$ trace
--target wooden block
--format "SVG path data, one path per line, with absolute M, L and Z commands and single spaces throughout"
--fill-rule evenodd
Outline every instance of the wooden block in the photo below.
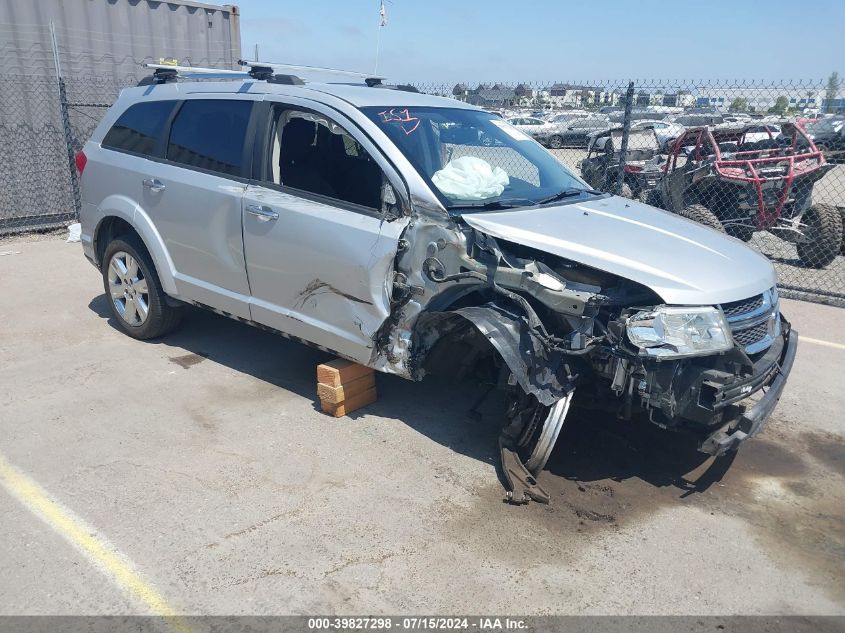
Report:
M 344 383 L 338 387 L 334 387 L 323 383 L 318 383 L 317 388 L 318 394 L 321 400 L 330 403 L 339 403 L 351 397 L 375 387 L 375 374 L 372 372 L 349 382 Z
M 336 417 L 341 417 L 355 410 L 372 403 L 377 400 L 377 395 L 375 387 L 368 389 L 368 390 L 346 399 L 342 402 L 338 403 L 331 403 L 321 400 L 321 406 L 323 411 Z
M 322 383 L 331 387 L 339 387 L 344 384 L 350 382 L 367 374 L 372 374 L 374 369 L 343 359 L 337 359 L 328 363 L 318 365 L 317 370 L 317 382 Z

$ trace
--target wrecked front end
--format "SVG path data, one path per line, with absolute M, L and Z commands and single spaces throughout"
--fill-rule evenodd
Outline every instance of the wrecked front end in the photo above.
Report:
M 549 501 L 536 479 L 551 453 L 570 406 L 606 412 L 625 420 L 641 416 L 661 427 L 693 434 L 701 451 L 716 456 L 735 449 L 741 441 L 757 433 L 779 399 L 795 355 L 797 335 L 781 315 L 774 287 L 735 302 L 697 306 L 669 306 L 654 290 L 636 281 L 477 230 L 458 218 L 443 222 L 419 216 L 409 227 L 400 245 L 394 289 L 392 317 L 379 334 L 374 365 L 379 369 L 419 380 L 429 371 L 434 353 L 445 354 L 452 368 L 462 367 L 464 375 L 484 375 L 489 383 L 506 392 L 510 403 L 500 441 L 503 471 L 512 502 Z

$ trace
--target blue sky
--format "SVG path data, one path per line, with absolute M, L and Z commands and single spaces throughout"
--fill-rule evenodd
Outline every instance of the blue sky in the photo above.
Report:
M 845 76 L 845 31 L 845 0 L 815 0 L 807 4 L 780 0 L 536 0 L 528 2 L 493 0 L 385 0 L 389 24 L 382 29 L 379 72 L 394 81 L 572 81 L 633 78 L 638 79 L 823 80 L 835 69 Z M 241 9 L 242 51 L 251 58 L 256 43 L 263 60 L 373 71 L 378 27 L 378 0 L 235 0 Z

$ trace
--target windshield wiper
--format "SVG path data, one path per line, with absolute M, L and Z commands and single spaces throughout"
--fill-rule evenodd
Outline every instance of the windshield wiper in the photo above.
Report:
M 579 195 L 582 193 L 587 193 L 595 195 L 600 195 L 602 192 L 589 189 L 576 189 L 572 188 L 563 190 L 551 196 L 541 199 L 536 203 L 540 205 Z
M 495 200 L 493 201 L 454 205 L 450 205 L 448 209 L 477 208 L 491 210 L 507 209 L 528 206 L 535 206 L 538 202 L 525 198 L 512 198 L 510 199 Z

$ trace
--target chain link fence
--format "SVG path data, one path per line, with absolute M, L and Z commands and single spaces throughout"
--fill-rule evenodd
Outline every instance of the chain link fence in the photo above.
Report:
M 845 306 L 845 247 L 842 240 L 845 215 L 845 94 L 835 76 L 828 81 L 760 84 L 752 82 L 626 82 L 475 84 L 413 84 L 419 91 L 460 100 L 495 112 L 518 130 L 545 146 L 556 158 L 595 189 L 628 197 L 707 225 L 748 243 L 775 263 L 783 295 Z M 537 180 L 538 174 L 529 173 L 491 139 L 482 136 L 474 153 L 495 168 L 499 167 L 516 183 Z
M 69 79 L 20 75 L 0 75 L 0 235 L 53 228 L 64 226 L 78 218 L 81 202 L 74 157 L 124 87 L 136 85 L 137 79 L 131 76 L 121 80 L 96 77 L 80 77 Z
M 476 84 L 413 84 L 419 91 L 459 100 L 496 112 L 520 132 L 538 141 L 569 169 L 597 190 L 611 192 L 647 203 L 710 226 L 749 243 L 776 264 L 782 295 L 845 306 L 845 257 L 843 241 L 845 202 L 845 93 L 836 81 L 760 83 L 744 82 L 619 82 Z M 73 158 L 122 88 L 136 85 L 139 76 L 99 77 L 34 78 L 22 75 L 0 75 L 0 234 L 63 226 L 77 218 L 80 202 Z M 452 149 L 473 155 L 504 171 L 512 180 L 531 182 L 540 176 L 529 172 L 482 133 L 472 143 L 463 138 Z

